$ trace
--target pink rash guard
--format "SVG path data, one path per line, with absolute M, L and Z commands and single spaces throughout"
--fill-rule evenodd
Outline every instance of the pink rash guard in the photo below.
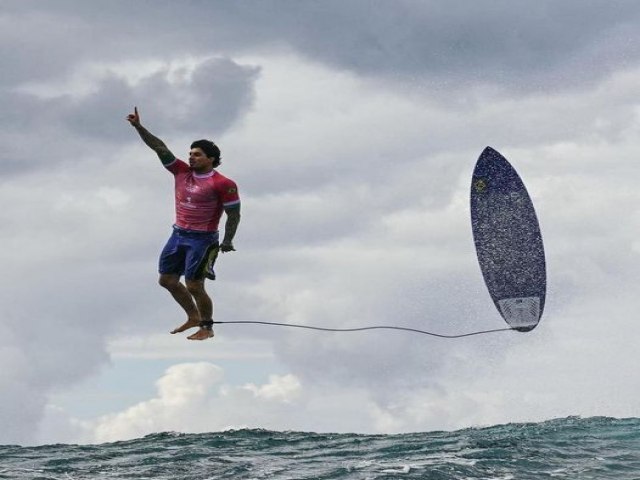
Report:
M 224 208 L 239 205 L 240 201 L 237 186 L 235 182 L 214 170 L 205 174 L 197 174 L 191 171 L 187 163 L 181 160 L 177 159 L 164 167 L 175 176 L 175 198 L 176 220 L 175 225 L 180 228 L 188 230 L 212 232 L 218 231 L 218 226 Z

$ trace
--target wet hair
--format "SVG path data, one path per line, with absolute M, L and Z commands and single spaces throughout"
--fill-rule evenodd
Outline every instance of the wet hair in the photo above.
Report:
M 209 158 L 213 158 L 213 166 L 214 168 L 220 165 L 221 161 L 221 154 L 220 150 L 215 143 L 209 140 L 201 139 L 193 142 L 190 147 L 191 149 L 196 148 L 200 148 L 205 154 Z

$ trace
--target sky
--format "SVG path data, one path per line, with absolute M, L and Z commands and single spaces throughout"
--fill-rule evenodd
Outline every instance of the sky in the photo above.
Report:
M 640 4 L 635 1 L 418 0 L 236 1 L 157 1 L 3 0 L 0 4 L 0 172 L 1 312 L 0 444 L 95 443 L 128 439 L 165 431 L 196 433 L 242 428 L 328 432 L 386 433 L 443 430 L 571 416 L 639 417 L 638 338 L 640 227 L 638 177 L 640 106 L 636 89 L 640 79 Z M 215 320 L 286 322 L 335 328 L 391 324 L 451 335 L 505 327 L 483 284 L 472 240 L 468 199 L 472 167 L 487 144 L 500 151 L 520 173 L 535 204 L 545 244 L 548 278 L 546 309 L 540 325 L 530 333 L 504 332 L 452 340 L 394 331 L 331 333 L 255 325 L 218 325 L 213 340 L 195 343 L 169 333 L 185 316 L 157 282 L 157 257 L 173 225 L 173 179 L 124 119 L 137 105 L 143 124 L 182 158 L 194 139 L 211 138 L 222 148 L 221 172 L 238 182 L 243 213 L 233 252 L 218 260 L 218 280 L 206 285 L 215 302 Z

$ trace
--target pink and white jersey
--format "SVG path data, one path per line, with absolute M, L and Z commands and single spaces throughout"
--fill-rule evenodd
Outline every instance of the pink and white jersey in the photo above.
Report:
M 201 231 L 217 231 L 219 223 L 224 207 L 239 205 L 240 201 L 237 186 L 234 181 L 224 176 L 215 170 L 206 174 L 197 174 L 191 171 L 187 163 L 181 160 L 177 159 L 170 164 L 165 166 L 175 177 L 175 192 L 176 226 L 183 229 Z

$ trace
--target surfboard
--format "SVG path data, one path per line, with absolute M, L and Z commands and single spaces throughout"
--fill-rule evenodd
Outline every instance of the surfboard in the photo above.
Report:
M 510 163 L 499 152 L 487 146 L 478 159 L 473 171 L 470 198 L 472 231 L 480 268 L 490 296 L 503 319 L 513 328 L 523 333 L 532 330 L 538 325 L 544 309 L 546 293 L 546 264 L 541 232 L 532 201 L 522 180 Z

